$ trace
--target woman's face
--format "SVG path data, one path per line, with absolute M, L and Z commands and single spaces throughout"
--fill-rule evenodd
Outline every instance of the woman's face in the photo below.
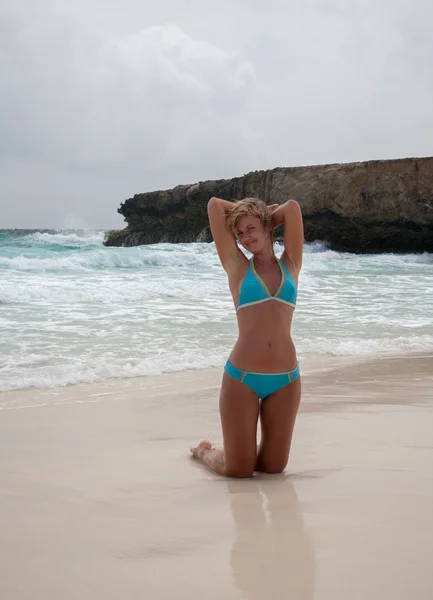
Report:
M 236 237 L 240 244 L 248 251 L 254 254 L 261 252 L 269 242 L 270 236 L 270 230 L 268 231 L 262 224 L 259 218 L 254 216 L 242 216 L 236 224 L 235 231 Z

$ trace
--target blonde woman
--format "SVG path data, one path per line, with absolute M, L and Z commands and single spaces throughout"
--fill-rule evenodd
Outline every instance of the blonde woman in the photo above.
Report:
M 242 478 L 251 477 L 255 471 L 270 473 L 281 473 L 287 465 L 295 422 L 301 395 L 301 382 L 296 350 L 291 335 L 291 325 L 297 297 L 298 279 L 302 264 L 304 236 L 301 209 L 294 199 L 280 205 L 269 205 L 258 199 L 250 197 L 233 203 L 214 197 L 208 202 L 208 213 L 212 234 L 221 263 L 226 272 L 237 315 L 238 327 L 238 339 L 225 365 L 219 403 L 223 437 L 223 449 L 215 449 L 208 440 L 191 449 L 193 456 L 214 472 L 227 477 Z M 274 252 L 274 229 L 284 223 L 284 251 L 279 259 Z M 261 441 L 257 450 L 257 427 L 259 417 L 261 425 Z M 249 261 L 239 247 L 238 243 L 253 255 Z

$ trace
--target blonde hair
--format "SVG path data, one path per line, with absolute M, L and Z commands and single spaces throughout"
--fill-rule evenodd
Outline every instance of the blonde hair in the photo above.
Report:
M 245 216 L 251 216 L 259 218 L 260 221 L 263 227 L 271 229 L 271 239 L 273 242 L 272 221 L 272 216 L 268 209 L 267 204 L 262 200 L 253 197 L 249 197 L 234 202 L 232 207 L 227 211 L 227 225 L 231 232 L 235 235 L 236 225 L 241 218 Z

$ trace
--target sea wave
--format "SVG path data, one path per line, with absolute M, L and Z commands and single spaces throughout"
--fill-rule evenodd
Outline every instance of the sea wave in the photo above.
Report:
M 40 389 L 66 386 L 79 383 L 89 383 L 112 379 L 120 379 L 140 377 L 175 372 L 215 367 L 222 367 L 227 358 L 228 348 L 220 348 L 187 350 L 181 353 L 161 353 L 141 358 L 108 354 L 99 356 L 90 362 L 87 356 L 77 357 L 65 364 L 56 364 L 54 357 L 30 354 L 5 363 L 0 373 L 0 391 L 9 391 L 17 389 L 36 388 Z M 329 339 L 306 339 L 298 343 L 298 357 L 302 366 L 302 360 L 312 356 L 373 358 L 383 356 L 397 356 L 412 353 L 433 352 L 433 336 L 426 335 L 411 338 L 401 336 L 396 339 L 351 339 L 347 340 Z
M 22 237 L 22 242 L 28 245 L 52 245 L 68 247 L 96 246 L 102 246 L 104 235 L 104 231 L 61 231 L 53 233 L 38 231 Z
M 205 269 L 221 269 L 214 243 L 171 244 L 165 243 L 131 247 L 106 247 L 102 245 L 102 234 L 90 233 L 84 236 L 75 233 L 67 234 L 61 233 L 54 234 L 36 232 L 24 237 L 29 244 L 15 247 L 13 253 L 10 248 L 2 253 L 0 248 L 0 269 L 8 270 L 37 272 L 73 270 L 84 271 L 110 269 L 142 269 L 146 267 L 186 267 L 191 266 Z M 328 249 L 319 242 L 305 245 L 305 251 L 311 263 L 321 264 L 326 268 L 332 263 L 339 260 L 340 254 Z M 275 252 L 282 253 L 283 247 L 277 243 Z
M 15 256 L 0 255 L 0 268 L 21 271 L 37 271 L 109 269 L 140 269 L 145 267 L 176 266 L 189 266 L 194 265 L 208 267 L 219 266 L 217 257 L 211 248 L 207 248 L 203 245 L 176 245 L 160 244 L 151 246 L 140 246 L 128 248 L 115 248 L 97 247 L 86 245 L 72 249 L 68 249 L 60 254 L 54 254 L 46 250 L 36 255 L 22 252 Z
M 90 365 L 87 359 L 81 360 L 77 358 L 68 364 L 60 365 L 52 364 L 40 367 L 32 364 L 32 368 L 17 368 L 16 365 L 11 365 L 10 374 L 0 372 L 0 391 L 10 391 L 16 389 L 37 388 L 37 389 L 61 387 L 78 383 L 88 383 L 112 379 L 120 379 L 144 376 L 157 375 L 165 373 L 181 371 L 188 369 L 198 369 L 221 366 L 224 354 L 216 350 L 186 351 L 181 354 L 177 353 L 167 354 L 162 361 L 160 356 L 151 356 L 141 359 L 126 357 L 101 356 Z M 26 360 L 21 360 L 21 365 L 25 364 Z
M 0 337 L 0 390 L 28 387 L 50 387 L 115 378 L 128 378 L 181 370 L 223 365 L 237 335 L 236 316 L 225 273 L 220 264 L 214 244 L 157 244 L 127 248 L 105 247 L 102 243 L 103 232 L 42 230 L 15 234 L 0 232 Z M 292 333 L 300 358 L 315 356 L 346 357 L 433 351 L 433 269 L 433 255 L 356 255 L 334 252 L 320 242 L 306 245 L 303 268 L 299 280 L 299 292 Z M 21 240 L 20 244 L 2 243 L 12 236 Z M 283 247 L 277 243 L 276 252 L 281 254 Z

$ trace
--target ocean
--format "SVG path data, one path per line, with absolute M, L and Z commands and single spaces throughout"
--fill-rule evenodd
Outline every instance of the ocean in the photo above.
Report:
M 223 270 L 219 263 L 214 244 L 159 244 L 128 248 L 103 247 L 104 231 L 54 230 L 0 230 L 0 391 L 30 388 L 48 388 L 78 383 L 129 378 L 190 369 L 222 367 L 237 337 L 236 315 Z M 299 359 L 319 357 L 368 357 L 433 351 L 433 254 L 407 255 L 356 255 L 331 251 L 322 242 L 305 245 L 304 263 L 299 282 L 298 301 L 292 328 Z

